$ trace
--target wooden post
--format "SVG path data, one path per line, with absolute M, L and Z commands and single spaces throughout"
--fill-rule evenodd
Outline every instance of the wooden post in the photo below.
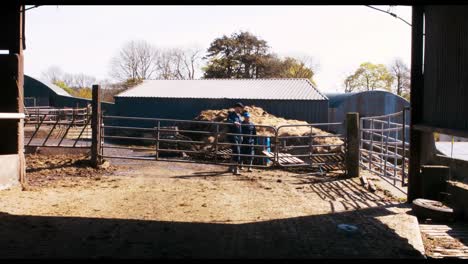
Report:
M 415 199 L 421 197 L 422 193 L 422 182 L 420 168 L 421 164 L 421 153 L 422 143 L 421 145 L 422 133 L 418 130 L 414 129 L 414 125 L 422 122 L 423 100 L 424 79 L 423 78 L 423 18 L 424 10 L 423 6 L 413 6 L 412 17 L 412 36 L 411 59 L 411 84 L 410 95 L 411 99 L 410 140 L 410 159 L 408 181 L 408 191 L 407 202 L 411 203 Z
M 346 160 L 346 164 L 347 172 L 349 177 L 359 177 L 360 172 L 359 169 L 359 156 L 360 148 L 359 150 L 360 143 L 359 130 L 359 113 L 347 113 L 346 120 L 346 139 L 347 143 Z
M 101 91 L 99 85 L 92 85 L 92 115 L 91 119 L 92 133 L 91 158 L 92 166 L 96 167 L 101 164 L 101 157 L 99 156 L 101 144 L 101 128 L 100 124 L 101 108 Z

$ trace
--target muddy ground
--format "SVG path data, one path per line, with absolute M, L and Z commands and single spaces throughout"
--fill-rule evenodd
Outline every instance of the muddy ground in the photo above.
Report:
M 277 170 L 257 170 L 237 176 L 226 173 L 226 167 L 198 164 L 146 161 L 126 161 L 110 160 L 111 165 L 98 169 L 88 168 L 84 155 L 51 155 L 45 156 L 27 155 L 28 185 L 23 191 L 19 188 L 0 191 L 0 230 L 1 234 L 0 255 L 6 257 L 181 257 L 231 258 L 236 257 L 265 258 L 330 257 L 334 258 L 365 257 L 421 257 L 418 241 L 414 239 L 414 217 L 408 214 L 409 208 L 380 190 L 373 194 L 361 187 L 358 179 L 347 179 L 338 173 L 323 176 Z M 354 232 L 347 232 L 337 227 L 341 224 L 350 224 L 359 228 Z

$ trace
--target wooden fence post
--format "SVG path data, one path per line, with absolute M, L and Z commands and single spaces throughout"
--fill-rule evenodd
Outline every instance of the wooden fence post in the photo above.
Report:
M 101 157 L 99 156 L 101 145 L 101 128 L 100 124 L 101 110 L 101 91 L 99 85 L 92 85 L 92 115 L 91 120 L 92 134 L 91 157 L 92 166 L 96 167 L 101 164 Z
M 360 172 L 359 159 L 360 134 L 359 131 L 360 130 L 359 125 L 359 113 L 347 113 L 346 120 L 346 138 L 347 144 L 346 159 L 346 165 L 347 173 L 349 177 L 359 177 Z

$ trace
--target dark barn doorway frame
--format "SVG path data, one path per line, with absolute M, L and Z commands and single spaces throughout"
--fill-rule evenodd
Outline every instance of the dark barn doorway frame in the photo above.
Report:
M 468 127 L 437 126 L 437 122 L 427 122 L 424 118 L 424 77 L 423 73 L 424 43 L 423 37 L 425 6 L 419 5 L 413 5 L 412 18 L 411 79 L 411 135 L 410 166 L 409 179 L 408 202 L 420 196 L 421 190 L 421 181 L 420 168 L 425 145 L 422 141 L 427 133 L 436 132 L 442 132 L 453 135 L 468 136 Z M 4 29 L 0 37 L 0 50 L 7 50 L 9 54 L 2 54 L 0 62 L 0 77 L 4 77 L 0 83 L 4 88 L 4 95 L 0 100 L 0 112 L 6 112 L 24 114 L 23 103 L 23 80 L 24 76 L 23 69 L 23 50 L 25 42 L 24 30 L 25 12 L 24 2 L 3 9 L 6 15 L 1 16 L 0 23 Z M 25 170 L 23 147 L 23 135 L 22 120 L 0 120 L 0 135 L 3 141 L 0 148 L 0 154 L 17 154 L 23 162 L 20 162 L 19 173 L 21 181 Z M 449 86 L 437 88 L 442 96 L 450 92 L 452 88 Z M 84 1 L 79 4 L 104 4 L 110 1 Z M 467 96 L 458 99 L 458 103 L 468 100 Z M 463 20 L 455 25 L 463 28 Z M 313 4 L 331 4 L 323 2 L 316 2 Z M 402 1 L 401 4 L 408 5 L 408 1 Z M 441 108 L 443 114 L 449 110 Z M 11 75 L 15 81 L 11 82 Z M 139 1 L 131 3 L 135 4 Z

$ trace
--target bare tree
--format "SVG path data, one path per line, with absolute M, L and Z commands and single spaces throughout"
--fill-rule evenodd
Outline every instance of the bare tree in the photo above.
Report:
M 310 69 L 315 73 L 317 73 L 320 69 L 320 62 L 316 58 L 309 55 L 301 55 L 299 56 L 294 56 L 294 58 L 303 63 L 305 66 L 306 67 Z
M 177 69 L 180 71 L 178 75 L 182 77 L 182 79 L 194 79 L 196 74 L 196 72 L 200 67 L 200 63 L 202 58 L 201 54 L 202 50 L 198 48 L 193 48 L 189 49 L 183 49 L 185 50 L 180 49 L 176 54 L 178 61 L 180 61 L 182 65 L 183 66 Z
M 111 62 L 111 76 L 121 81 L 143 79 L 151 79 L 155 73 L 156 69 L 156 60 L 158 56 L 158 51 L 151 45 L 147 42 L 142 40 L 140 41 L 131 41 L 125 44 L 117 56 L 114 57 Z
M 111 76 L 119 81 L 140 80 L 156 78 L 161 79 L 194 79 L 200 67 L 201 57 L 201 49 L 197 48 L 185 49 L 176 48 L 168 49 L 158 49 L 144 41 L 130 41 L 123 46 L 118 55 L 113 58 L 111 64 Z
M 74 75 L 74 88 L 91 88 L 92 85 L 96 82 L 96 78 L 92 76 L 81 73 Z
M 177 76 L 178 61 L 176 58 L 176 51 L 173 49 L 165 49 L 167 50 L 162 50 L 158 53 L 159 55 L 157 58 L 156 62 L 157 68 L 157 78 L 160 79 L 182 79 Z
M 410 71 L 408 67 L 401 59 L 398 58 L 394 60 L 390 66 L 391 72 L 394 78 L 394 84 L 395 82 L 394 91 L 395 93 L 400 96 L 405 96 L 409 93 L 410 87 Z
M 201 57 L 201 49 L 194 48 L 190 49 L 172 48 L 174 49 L 165 49 L 160 51 L 157 60 L 157 75 L 159 79 L 194 79 L 196 75 L 197 71 L 200 67 Z
M 63 81 L 66 86 L 69 87 L 75 87 L 76 82 L 75 81 L 75 75 L 73 74 L 68 73 L 64 73 L 62 77 L 61 81 Z
M 62 80 L 62 78 L 64 75 L 64 73 L 60 67 L 56 66 L 50 66 L 48 69 L 42 72 L 42 76 L 41 77 L 42 79 L 51 83 L 55 83 Z

